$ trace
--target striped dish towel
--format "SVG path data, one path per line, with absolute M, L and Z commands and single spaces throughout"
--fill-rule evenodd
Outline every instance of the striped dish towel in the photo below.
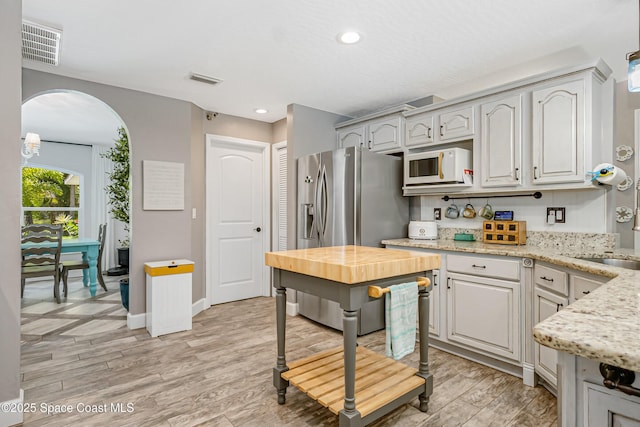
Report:
M 416 326 L 418 295 L 418 286 L 417 282 L 410 282 L 402 284 L 389 286 L 390 292 L 385 294 L 385 326 L 386 334 L 385 351 L 387 357 L 392 357 L 397 360 L 414 351 L 416 339 Z

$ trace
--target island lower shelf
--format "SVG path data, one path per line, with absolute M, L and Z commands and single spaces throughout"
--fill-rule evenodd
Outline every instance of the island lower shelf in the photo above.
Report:
M 356 408 L 363 418 L 390 404 L 398 405 L 398 399 L 409 401 L 425 390 L 425 379 L 416 375 L 417 369 L 406 366 L 402 363 L 386 357 L 358 345 L 356 352 L 355 393 Z M 283 372 L 280 376 L 336 415 L 343 409 L 345 393 L 344 381 L 344 355 L 342 346 L 318 353 L 296 361 L 287 363 L 289 370 Z

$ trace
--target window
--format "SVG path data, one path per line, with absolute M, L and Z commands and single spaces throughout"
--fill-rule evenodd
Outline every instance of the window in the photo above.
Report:
M 80 177 L 75 175 L 51 169 L 31 167 L 23 167 L 22 172 L 22 224 L 61 224 L 63 228 L 63 238 L 78 238 L 78 220 L 81 203 L 80 196 Z

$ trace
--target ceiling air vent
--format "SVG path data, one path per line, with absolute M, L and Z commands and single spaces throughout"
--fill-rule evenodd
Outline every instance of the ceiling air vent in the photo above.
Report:
M 189 77 L 192 80 L 200 82 L 209 84 L 214 85 L 221 83 L 223 81 L 220 79 L 218 79 L 204 75 L 195 73 L 191 73 Z
M 28 21 L 22 21 L 22 55 L 23 59 L 34 61 L 56 66 L 59 64 L 59 51 L 61 36 L 61 30 L 45 26 Z

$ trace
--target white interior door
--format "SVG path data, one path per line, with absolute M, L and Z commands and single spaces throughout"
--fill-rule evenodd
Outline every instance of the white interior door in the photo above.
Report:
M 217 304 L 265 295 L 269 295 L 269 271 L 264 262 L 264 252 L 269 250 L 269 164 L 270 144 L 212 135 L 207 135 L 207 161 L 206 165 L 207 187 L 207 298 L 211 304 Z

